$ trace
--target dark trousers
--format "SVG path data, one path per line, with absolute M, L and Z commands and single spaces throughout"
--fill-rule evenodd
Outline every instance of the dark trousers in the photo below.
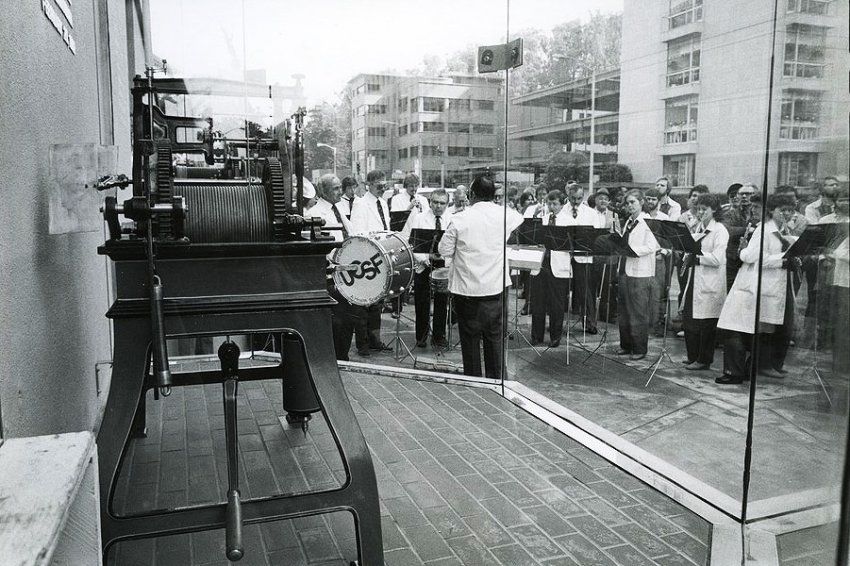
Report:
M 688 361 L 711 365 L 713 361 L 716 342 L 717 327 L 718 319 L 693 319 L 693 284 L 687 286 L 687 291 L 683 298 L 684 304 L 682 323 L 685 336 L 685 341 Z M 685 279 L 687 284 L 688 270 L 685 270 Z
M 656 282 L 654 277 L 628 277 L 621 273 L 619 282 L 618 295 L 618 322 L 620 338 L 620 345 L 622 349 L 633 354 L 647 354 L 649 331 L 654 321 L 657 296 Z
M 414 273 L 415 334 L 417 342 L 425 341 L 429 333 L 429 320 L 431 313 L 431 303 L 432 295 L 430 281 L 431 268 L 427 268 L 421 273 Z M 448 293 L 433 293 L 433 300 L 434 306 L 432 326 L 433 338 L 444 338 L 446 334 L 447 308 L 448 302 Z
M 656 273 L 655 278 L 656 282 L 657 304 L 657 317 L 655 323 L 658 331 L 663 332 L 664 330 L 668 307 L 669 291 L 672 278 L 672 254 L 656 255 Z
M 726 331 L 724 339 L 724 360 L 723 374 L 731 376 L 749 378 L 753 371 L 753 338 L 753 334 L 731 331 Z M 760 369 L 781 368 L 781 363 L 777 364 L 777 350 L 781 351 L 782 334 L 774 333 L 760 333 L 758 337 L 759 343 L 759 361 L 758 365 Z
M 565 300 L 569 284 L 569 278 L 556 278 L 548 268 L 543 268 L 538 275 L 531 277 L 530 285 L 531 293 L 531 339 L 533 343 L 543 342 L 545 329 L 546 317 L 549 316 L 549 336 L 552 341 L 560 340 L 562 334 L 565 309 Z
M 831 329 L 833 364 L 833 371 L 846 373 L 850 368 L 850 288 L 833 285 L 829 285 L 826 289 L 829 298 L 829 302 L 832 306 L 831 314 Z
M 357 314 L 357 318 L 355 326 L 355 339 L 357 350 L 363 350 L 372 347 L 378 347 L 381 343 L 380 333 L 381 329 L 381 317 L 383 306 L 383 301 L 367 307 L 352 305 Z
M 473 297 L 453 294 L 453 304 L 458 317 L 458 323 L 465 376 L 482 376 L 481 347 L 483 341 L 485 377 L 495 379 L 501 378 L 502 351 L 503 345 L 503 313 L 502 294 L 486 297 Z
M 596 288 L 593 287 L 593 280 L 592 276 L 593 264 L 579 263 L 572 261 L 573 277 L 573 287 L 574 291 L 573 295 L 574 311 L 580 317 L 584 317 L 584 325 L 587 330 L 591 330 L 596 329 Z
M 332 326 L 334 346 L 336 358 L 338 360 L 348 361 L 352 338 L 358 326 L 365 322 L 366 308 L 351 304 L 337 292 L 335 288 L 329 288 L 330 295 L 338 302 L 332 309 Z M 368 348 L 368 340 L 365 340 L 365 347 Z

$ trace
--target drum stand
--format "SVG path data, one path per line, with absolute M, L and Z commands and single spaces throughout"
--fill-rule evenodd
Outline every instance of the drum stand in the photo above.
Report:
M 673 361 L 669 354 L 667 346 L 667 338 L 670 315 L 670 295 L 669 288 L 668 286 L 664 320 L 664 327 L 662 343 L 662 347 L 657 359 L 653 364 L 644 368 L 643 371 L 652 370 L 649 377 L 644 386 L 646 389 L 658 370 L 665 357 L 672 365 Z
M 401 316 L 395 318 L 395 324 L 394 335 L 388 346 L 393 349 L 393 358 L 399 362 L 410 356 L 413 361 L 415 369 L 416 366 L 417 358 L 400 336 L 400 330 Z M 395 299 L 400 313 L 401 305 L 401 296 L 400 295 Z
M 523 334 L 519 327 L 519 322 L 520 310 L 518 305 L 519 299 L 518 289 L 515 289 L 514 298 L 514 304 L 515 310 L 513 318 L 513 328 L 507 335 L 508 340 L 513 340 L 515 335 L 520 337 L 538 356 L 542 356 L 542 354 L 538 348 L 532 344 L 528 338 Z M 529 281 L 527 292 L 526 290 L 526 300 L 531 301 L 531 286 Z M 519 269 L 520 273 L 521 272 L 526 270 Z

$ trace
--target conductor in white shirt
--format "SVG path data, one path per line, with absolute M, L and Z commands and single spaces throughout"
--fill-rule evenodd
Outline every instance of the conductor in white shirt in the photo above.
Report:
M 444 267 L 446 262 L 439 254 L 436 248 L 429 253 L 414 253 L 414 273 L 415 327 L 416 346 L 421 347 L 426 346 L 429 332 L 429 320 L 431 313 L 431 300 L 433 299 L 434 307 L 431 328 L 432 344 L 437 348 L 445 348 L 449 345 L 446 339 L 448 292 L 432 293 L 430 277 L 433 269 Z M 447 210 L 448 194 L 445 189 L 439 188 L 430 193 L 430 206 L 421 213 L 409 217 L 402 231 L 402 238 L 408 242 L 412 229 L 446 230 L 450 221 L 450 215 Z
M 503 296 L 505 288 L 510 285 L 509 271 L 505 267 L 505 245 L 508 237 L 522 222 L 522 217 L 512 209 L 500 207 L 494 203 L 495 185 L 490 178 L 481 176 L 475 179 L 470 187 L 471 197 L 469 208 L 454 215 L 438 247 L 439 253 L 451 263 L 449 274 L 449 289 L 452 294 L 454 307 L 457 312 L 463 362 L 465 375 L 482 376 L 481 345 L 483 340 L 484 358 L 484 374 L 489 378 L 501 378 L 503 338 Z
M 368 192 L 354 202 L 351 217 L 351 224 L 353 231 L 357 234 L 364 235 L 372 232 L 389 231 L 389 211 L 386 203 L 380 196 L 387 187 L 384 171 L 374 170 L 367 173 L 367 180 Z M 387 351 L 392 350 L 381 341 L 380 334 L 382 305 L 380 302 L 367 308 L 366 328 L 368 337 L 368 344 L 363 344 L 358 340 L 357 349 L 361 356 L 368 356 L 370 350 L 377 351 Z

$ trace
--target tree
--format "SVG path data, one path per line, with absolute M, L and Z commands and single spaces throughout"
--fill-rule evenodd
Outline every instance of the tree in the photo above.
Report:
M 571 180 L 583 183 L 588 181 L 588 159 L 584 154 L 575 152 L 556 152 L 548 160 L 542 182 L 548 190 L 563 190 L 567 182 Z
M 344 108 L 344 103 L 333 105 L 326 102 L 322 102 L 308 110 L 304 128 L 305 169 L 333 169 L 334 163 L 334 152 L 330 148 L 317 146 L 318 143 L 326 144 L 337 148 L 337 169 L 344 172 L 348 167 L 348 158 L 350 154 L 349 119 L 349 114 Z
M 628 166 L 624 164 L 613 163 L 606 166 L 600 173 L 600 181 L 604 182 L 623 183 L 629 183 L 633 181 L 633 176 Z

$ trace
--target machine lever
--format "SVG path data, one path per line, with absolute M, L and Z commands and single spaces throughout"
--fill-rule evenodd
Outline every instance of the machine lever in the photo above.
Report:
M 154 371 L 154 379 L 158 390 L 165 396 L 170 395 L 172 382 L 172 377 L 169 366 L 163 312 L 163 298 L 164 294 L 162 285 L 158 276 L 154 276 L 151 292 L 152 347 L 152 352 Z
M 238 365 L 240 350 L 236 344 L 228 340 L 221 345 L 218 352 L 224 379 L 223 386 L 223 396 L 228 482 L 226 516 L 226 555 L 229 561 L 238 561 L 243 557 L 244 552 L 242 541 L 242 519 L 238 471 L 237 405 L 236 400 L 238 389 Z

